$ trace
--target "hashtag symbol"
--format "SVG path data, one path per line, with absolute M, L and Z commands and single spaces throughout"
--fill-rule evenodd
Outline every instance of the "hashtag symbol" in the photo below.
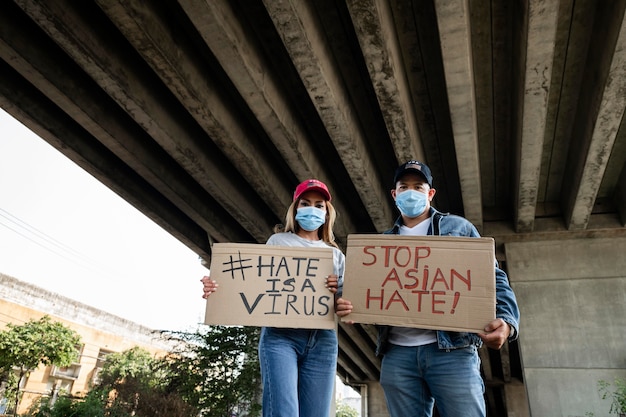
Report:
M 238 259 L 234 258 L 230 254 L 230 261 L 223 262 L 223 265 L 228 265 L 231 267 L 222 271 L 223 273 L 230 272 L 232 277 L 230 278 L 235 279 L 235 272 L 240 270 L 242 280 L 246 281 L 245 280 L 244 270 L 252 267 L 252 265 L 246 265 L 245 262 L 250 262 L 252 258 L 248 259 L 242 259 L 240 251 L 238 254 Z

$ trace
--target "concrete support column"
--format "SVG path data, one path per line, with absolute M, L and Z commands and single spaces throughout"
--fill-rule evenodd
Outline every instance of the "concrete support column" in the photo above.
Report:
M 583 416 L 587 414 L 606 415 L 610 404 L 601 398 L 597 390 L 598 381 L 626 377 L 626 358 L 624 354 L 626 343 L 626 254 L 626 238 L 587 238 L 567 240 L 526 242 L 512 242 L 505 245 L 509 279 L 517 297 L 521 314 L 519 343 L 524 371 L 524 382 L 527 391 L 530 414 L 534 416 Z
M 368 382 L 361 387 L 362 406 L 361 415 L 363 417 L 388 417 L 390 416 L 388 412 L 382 387 L 379 382 Z
M 520 381 L 515 379 L 504 385 L 507 410 L 507 417 L 530 417 L 530 413 L 525 385 Z

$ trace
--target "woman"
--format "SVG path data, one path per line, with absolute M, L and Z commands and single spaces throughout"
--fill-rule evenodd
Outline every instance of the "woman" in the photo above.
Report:
M 263 417 L 327 417 L 330 410 L 334 387 L 338 349 L 337 335 L 334 330 L 262 327 L 258 348 L 263 386 Z M 345 257 L 335 242 L 333 227 L 336 215 L 327 186 L 319 180 L 309 179 L 298 185 L 294 193 L 293 200 L 286 214 L 284 232 L 277 232 L 268 238 L 267 245 L 274 245 L 300 247 L 332 247 L 334 254 L 334 273 L 326 278 L 326 286 L 333 295 L 341 290 L 345 261 Z M 202 278 L 205 299 L 218 288 L 218 284 L 208 276 Z

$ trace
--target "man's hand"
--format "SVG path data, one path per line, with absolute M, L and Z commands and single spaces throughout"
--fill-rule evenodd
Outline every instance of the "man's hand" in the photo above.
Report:
M 511 331 L 510 325 L 500 318 L 499 318 L 492 321 L 486 325 L 484 329 L 484 333 L 478 333 L 478 335 L 482 340 L 485 345 L 490 348 L 497 350 L 501 348 L 509 336 Z
M 335 303 L 335 311 L 337 315 L 337 316 L 342 317 L 346 316 L 352 312 L 352 307 L 353 309 L 352 303 L 348 300 L 342 298 L 338 298 Z M 353 324 L 353 322 L 349 322 L 347 323 Z

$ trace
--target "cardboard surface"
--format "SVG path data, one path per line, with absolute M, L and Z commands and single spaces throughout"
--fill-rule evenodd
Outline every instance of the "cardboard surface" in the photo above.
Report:
M 261 244 L 215 243 L 212 248 L 211 276 L 219 285 L 218 290 L 208 297 L 204 324 L 223 325 L 240 325 L 324 329 L 335 329 L 334 296 L 325 286 L 325 277 L 333 273 L 333 251 L 329 248 L 307 248 L 276 246 Z
M 342 321 L 444 330 L 482 332 L 486 324 L 495 318 L 495 263 L 494 242 L 493 238 L 480 238 L 433 236 L 409 236 L 373 234 L 348 235 L 344 281 L 343 297 L 353 303 L 353 312 Z

